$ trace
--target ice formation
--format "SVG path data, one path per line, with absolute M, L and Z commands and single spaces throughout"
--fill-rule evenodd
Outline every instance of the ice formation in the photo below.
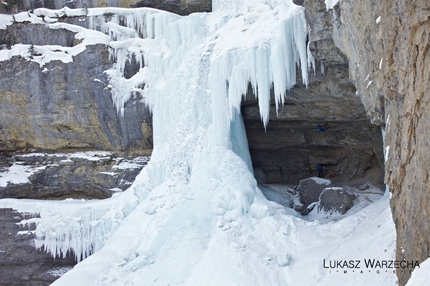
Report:
M 153 112 L 154 150 L 150 161 L 127 191 L 116 194 L 110 199 L 99 201 L 38 202 L 33 206 L 11 200 L 4 201 L 0 204 L 40 213 L 40 217 L 23 223 L 36 223 L 36 245 L 55 255 L 63 255 L 71 250 L 79 260 L 88 257 L 57 281 L 53 285 L 313 285 L 324 280 L 322 274 L 293 280 L 297 268 L 306 267 L 303 261 L 288 269 L 299 249 L 300 232 L 295 229 L 318 228 L 314 234 L 315 242 L 308 247 L 317 249 L 324 258 L 332 255 L 337 250 L 322 245 L 335 239 L 329 230 L 331 226 L 317 226 L 297 219 L 295 211 L 265 200 L 254 179 L 244 126 L 240 112 L 240 103 L 250 83 L 258 99 L 261 117 L 264 125 L 268 123 L 271 100 L 270 91 L 273 86 L 275 105 L 283 103 L 284 93 L 296 83 L 296 68 L 300 69 L 303 83 L 307 84 L 308 65 L 314 65 L 313 59 L 307 57 L 306 33 L 307 29 L 303 9 L 286 0 L 218 0 L 213 3 L 214 13 L 198 13 L 183 17 L 152 9 L 88 9 L 87 14 L 91 20 L 91 28 L 104 32 L 112 39 L 109 43 L 116 66 L 108 72 L 113 93 L 113 99 L 119 111 L 135 92 L 141 93 Z M 125 79 L 123 73 L 125 62 L 133 57 L 140 63 L 142 69 L 130 79 Z M 358 218 L 353 218 L 337 233 L 347 238 L 363 226 Z M 384 231 L 391 231 L 390 216 L 385 213 L 379 214 L 388 227 Z M 313 274 L 320 272 L 318 260 L 309 268 Z M 386 240 L 380 244 L 391 244 L 392 240 Z M 47 9 L 36 13 L 52 13 Z M 385 282 L 391 279 L 381 275 Z

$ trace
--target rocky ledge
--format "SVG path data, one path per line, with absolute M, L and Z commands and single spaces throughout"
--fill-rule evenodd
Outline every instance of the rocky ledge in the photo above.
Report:
M 100 199 L 108 198 L 115 192 L 122 191 L 129 187 L 150 158 L 146 156 L 133 157 L 128 154 L 124 154 L 101 151 L 91 151 L 87 152 L 63 153 L 35 153 L 19 154 L 11 156 L 1 155 L 3 164 L 0 168 L 0 198 L 58 199 L 73 198 Z

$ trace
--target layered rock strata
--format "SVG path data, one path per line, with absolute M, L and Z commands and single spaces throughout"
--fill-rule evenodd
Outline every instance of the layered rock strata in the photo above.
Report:
M 56 60 L 47 63 L 42 67 L 37 63 L 17 56 L 1 62 L 0 79 L 0 151 L 12 151 L 33 148 L 46 150 L 71 149 L 130 151 L 136 153 L 152 148 L 152 129 L 151 114 L 137 93 L 126 105 L 123 117 L 119 112 L 113 102 L 108 77 L 105 71 L 112 67 L 109 54 L 109 49 L 105 44 L 88 45 L 85 50 L 73 57 L 73 62 L 66 63 Z M 15 43 L 39 45 L 53 45 L 72 46 L 77 43 L 72 32 L 62 29 L 50 29 L 44 25 L 15 23 L 4 30 L 0 30 L 0 36 Z M 129 73 L 136 72 L 136 65 L 127 68 Z
M 0 165 L 0 198 L 58 199 L 72 198 L 101 199 L 111 197 L 113 193 L 123 191 L 129 187 L 150 158 L 148 157 L 123 158 L 130 156 L 126 154 L 115 154 L 108 152 L 78 152 L 74 153 L 57 153 L 53 154 L 41 153 L 33 153 L 10 156 L 1 155 L 2 161 Z

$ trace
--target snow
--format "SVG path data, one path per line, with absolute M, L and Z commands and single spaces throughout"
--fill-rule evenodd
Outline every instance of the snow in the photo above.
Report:
M 72 266 L 65 266 L 61 267 L 56 267 L 49 270 L 44 273 L 51 276 L 61 277 L 65 273 L 73 268 Z
M 23 157 L 44 157 L 48 154 L 44 153 L 27 153 L 25 154 L 21 154 L 18 156 Z
M 0 61 L 8 60 L 14 56 L 18 56 L 38 63 L 42 67 L 47 63 L 55 60 L 59 60 L 65 63 L 73 62 L 73 57 L 85 50 L 87 45 L 102 44 L 109 45 L 109 37 L 102 33 L 101 32 L 87 29 L 78 26 L 65 23 L 57 23 L 59 15 L 66 14 L 75 15 L 82 14 L 81 9 L 77 9 L 73 10 L 66 8 L 53 13 L 53 19 L 48 20 L 46 16 L 43 21 L 41 15 L 52 15 L 52 13 L 47 9 L 42 8 L 34 10 L 34 13 L 27 12 L 23 12 L 13 15 L 0 15 L 0 29 L 7 29 L 7 27 L 15 22 L 28 22 L 32 24 L 41 24 L 46 25 L 52 29 L 65 29 L 76 33 L 75 38 L 82 40 L 82 42 L 72 47 L 64 47 L 56 45 L 44 45 L 42 46 L 34 45 L 35 55 L 31 56 L 29 50 L 31 45 L 25 44 L 16 44 L 10 48 L 12 49 L 0 50 Z M 56 12 L 58 16 L 54 16 Z M 46 67 L 43 71 L 47 71 Z M 78 12 L 74 10 L 80 10 Z
M 118 174 L 114 172 L 100 172 L 98 173 L 110 176 L 117 176 Z
M 88 151 L 86 152 L 78 152 L 72 153 L 69 155 L 67 156 L 71 159 L 76 158 L 83 159 L 91 161 L 98 161 L 104 159 L 110 159 L 112 154 L 111 152 L 103 151 Z
M 364 82 L 368 81 L 369 78 L 371 74 L 370 72 L 363 81 Z
M 428 284 L 430 280 L 430 259 L 426 259 L 425 261 L 420 264 L 420 267 L 415 269 L 412 273 L 411 277 L 407 283 L 406 286 L 415 286 L 428 285 Z
M 331 183 L 332 182 L 328 179 L 321 178 L 317 177 L 313 177 L 309 178 L 312 179 L 316 183 L 320 185 L 330 185 Z
M 327 11 L 331 9 L 338 4 L 339 0 L 325 0 L 326 7 Z
M 33 235 L 34 233 L 34 231 L 30 231 L 26 230 L 24 231 L 18 231 L 16 235 L 18 236 L 22 236 Z
M 386 132 L 389 132 L 391 124 L 391 121 L 390 114 L 387 115 L 386 124 Z
M 112 167 L 112 169 L 130 169 L 136 169 L 141 168 L 142 165 L 138 164 L 139 163 L 127 162 L 121 162 L 121 163 Z
M 381 20 L 381 16 L 378 16 L 375 21 L 377 25 L 378 24 L 379 24 Z
M 316 285 L 395 285 L 397 277 L 392 273 L 370 273 L 346 277 L 323 268 L 323 259 L 393 259 L 395 255 L 395 231 L 387 196 L 362 210 L 331 223 L 303 220 L 296 212 L 276 202 L 288 203 L 288 196 L 272 197 L 273 201 L 267 200 L 254 179 L 244 125 L 240 112 L 240 103 L 250 83 L 258 99 L 263 125 L 267 124 L 270 103 L 270 89 L 273 84 L 276 106 L 283 103 L 284 93 L 296 83 L 296 66 L 302 74 L 303 84 L 307 84 L 309 55 L 306 43 L 307 28 L 303 8 L 281 0 L 257 0 L 239 1 L 214 1 L 214 13 L 199 13 L 184 17 L 152 9 L 125 9 L 111 8 L 80 10 L 63 9 L 55 11 L 36 9 L 35 14 L 53 17 L 61 14 L 88 13 L 91 28 L 107 33 L 116 65 L 108 73 L 115 103 L 119 112 L 124 112 L 123 106 L 137 92 L 143 95 L 153 114 L 153 131 L 154 149 L 150 160 L 129 189 L 106 200 L 85 200 L 44 201 L 1 199 L 0 206 L 38 214 L 40 218 L 25 219 L 22 224 L 36 224 L 35 245 L 56 256 L 64 256 L 71 251 L 80 262 L 52 285 Z M 132 55 L 142 62 L 140 71 L 130 79 L 123 78 L 124 64 Z M 83 31 L 88 42 L 88 31 Z M 117 26 L 124 21 L 125 27 Z M 313 178 L 324 183 L 324 179 Z
M 385 161 L 386 163 L 389 157 L 390 146 L 386 146 L 385 149 L 384 155 Z
M 38 167 L 33 169 L 28 166 L 22 166 L 19 162 L 14 164 L 5 172 L 0 172 L 0 187 L 6 187 L 10 184 L 23 184 L 30 183 L 29 179 L 27 178 L 29 177 L 38 171 L 39 171 L 45 168 L 46 167 Z

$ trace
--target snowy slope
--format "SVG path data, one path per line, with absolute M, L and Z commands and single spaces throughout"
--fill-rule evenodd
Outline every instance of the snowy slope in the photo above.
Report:
M 423 263 L 420 264 L 420 268 L 416 268 L 412 273 L 411 279 L 407 282 L 406 286 L 421 286 L 428 285 L 430 280 L 430 259 L 426 259 Z
M 275 90 L 276 104 L 282 104 L 284 91 L 296 83 L 296 64 L 301 68 L 303 81 L 307 83 L 308 61 L 306 45 L 306 26 L 303 9 L 286 0 L 259 0 L 237 1 L 214 1 L 215 12 L 208 14 L 201 13 L 183 17 L 152 9 L 129 10 L 108 8 L 117 15 L 109 19 L 97 16 L 108 10 L 89 10 L 94 27 L 110 35 L 109 45 L 113 48 L 112 56 L 117 62 L 116 67 L 109 71 L 114 100 L 120 112 L 133 92 L 142 92 L 153 113 L 154 150 L 150 161 L 128 190 L 104 201 L 35 202 L 31 201 L 0 200 L 0 207 L 12 207 L 21 211 L 40 213 L 40 218 L 28 222 L 37 224 L 35 246 L 42 247 L 54 255 L 63 254 L 72 249 L 79 260 L 94 252 L 53 285 L 380 285 L 396 285 L 396 276 L 391 272 L 377 273 L 373 270 L 363 275 L 348 273 L 348 278 L 323 268 L 323 260 L 394 259 L 395 233 L 387 197 L 363 210 L 335 223 L 310 222 L 303 220 L 293 211 L 266 199 L 258 188 L 253 175 L 244 126 L 239 112 L 241 99 L 250 81 L 258 97 L 262 124 L 267 124 L 272 82 Z M 122 76 L 124 63 L 133 54 L 145 64 L 136 75 L 127 80 Z M 46 9 L 35 13 L 52 13 Z

